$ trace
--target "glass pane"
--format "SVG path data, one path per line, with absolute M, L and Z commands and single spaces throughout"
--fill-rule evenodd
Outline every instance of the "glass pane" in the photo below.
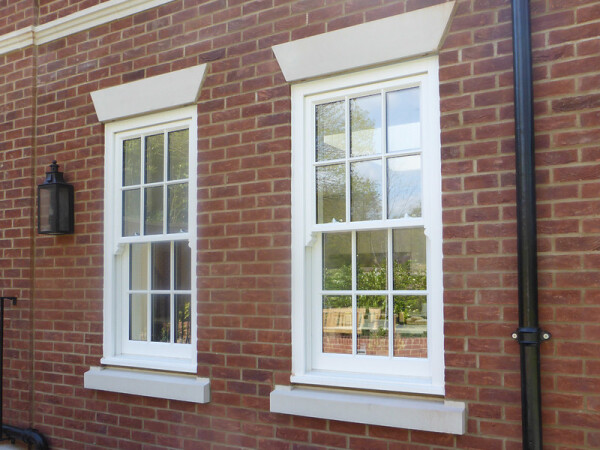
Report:
M 191 296 L 188 294 L 177 294 L 175 297 L 175 312 L 176 318 L 175 327 L 175 343 L 191 343 Z
M 175 276 L 174 285 L 174 289 L 179 290 L 191 290 L 191 250 L 188 244 L 188 241 L 179 241 L 174 243 L 174 272 Z
M 147 341 L 147 294 L 130 294 L 129 315 L 129 340 L 138 341 Z
M 421 160 L 420 155 L 414 155 L 410 156 L 394 158 L 389 158 L 387 162 L 387 174 L 388 184 L 387 188 L 388 200 L 388 218 L 392 219 L 397 218 L 421 217 Z
M 352 289 L 352 237 L 351 233 L 325 233 L 323 236 L 323 290 L 348 290 Z
M 170 342 L 170 299 L 168 294 L 152 294 L 152 317 L 151 321 L 152 325 L 152 336 L 151 340 L 154 342 Z
M 394 296 L 394 331 L 393 356 L 400 357 L 427 358 L 427 296 Z
M 170 270 L 171 266 L 170 259 L 170 253 L 171 243 L 168 242 L 151 243 L 152 249 L 152 276 L 151 285 L 153 290 L 170 290 Z
M 323 296 L 323 352 L 327 353 L 352 354 L 352 296 Z
M 351 156 L 359 156 L 376 154 L 381 153 L 381 95 L 378 94 L 354 99 L 350 100 L 350 118 L 351 140 Z
M 357 354 L 383 356 L 389 356 L 389 347 L 388 330 L 389 326 L 388 317 L 387 296 L 359 296 L 357 299 Z
M 148 279 L 148 244 L 130 244 L 130 290 L 146 290 L 149 288 Z
M 387 136 L 388 152 L 399 151 L 409 149 L 420 148 L 420 89 L 417 87 L 387 93 Z
M 168 165 L 168 180 L 174 180 L 183 179 L 188 177 L 188 153 L 189 131 L 188 129 L 168 133 L 168 156 L 169 160 Z
M 317 223 L 345 222 L 346 216 L 345 172 L 345 167 L 342 163 L 337 165 L 324 166 L 316 168 Z
M 357 290 L 383 290 L 387 289 L 387 230 L 379 230 L 377 231 L 362 231 L 356 233 L 357 269 Z
M 159 234 L 163 233 L 163 186 L 158 186 L 145 189 L 145 224 L 144 229 L 146 235 Z
M 51 189 L 41 188 L 43 189 L 39 189 L 39 218 L 40 230 L 44 232 L 51 231 L 51 221 L 50 217 L 54 215 L 54 211 L 52 207 L 52 196 Z
M 168 185 L 168 233 L 188 232 L 188 184 L 186 183 Z
M 413 228 L 409 229 L 397 229 L 393 230 L 393 288 L 397 290 L 424 290 L 427 288 L 426 261 L 426 240 L 423 228 Z
M 316 160 L 320 161 L 344 158 L 346 153 L 345 114 L 345 101 L 339 101 L 316 106 Z
M 58 230 L 68 230 L 70 227 L 70 216 L 69 212 L 73 207 L 69 205 L 70 196 L 69 189 L 65 186 L 56 186 L 58 189 L 56 194 L 58 202 L 58 216 L 55 220 L 57 219 L 58 225 Z
M 129 190 L 123 192 L 122 230 L 123 236 L 136 236 L 140 234 L 140 189 L 135 189 Z
M 123 141 L 123 186 L 127 186 L 131 185 L 140 184 L 141 160 L 141 139 L 139 138 Z
M 351 164 L 351 221 L 376 220 L 382 219 L 382 185 L 381 162 L 379 159 L 374 161 L 364 161 Z
M 164 167 L 164 138 L 162 134 L 159 135 L 149 136 L 145 138 L 145 179 L 146 183 L 158 182 L 163 181 Z

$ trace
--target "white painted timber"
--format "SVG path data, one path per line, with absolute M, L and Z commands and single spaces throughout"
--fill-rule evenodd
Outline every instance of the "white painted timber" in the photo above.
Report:
M 319 418 L 416 430 L 446 433 L 460 435 L 465 433 L 465 405 L 461 402 L 453 402 L 435 399 L 401 397 L 390 395 L 362 392 L 350 392 L 302 387 L 276 386 L 270 395 L 270 412 Z
M 437 53 L 447 30 L 456 2 L 449 2 L 370 22 L 333 31 L 278 45 L 272 47 L 287 82 L 294 82 L 406 59 L 430 54 Z
M 30 27 L 0 36 L 0 54 L 4 54 L 14 50 L 27 47 L 34 44 L 39 45 L 111 22 L 134 14 L 172 2 L 174 0 L 110 0 L 102 3 L 35 27 Z
M 204 77 L 206 69 L 206 63 L 188 68 L 99 90 L 91 93 L 92 98 L 98 119 L 102 122 L 106 122 L 175 108 L 196 103 Z
M 210 380 L 198 377 L 185 375 L 156 373 L 112 368 L 91 367 L 84 375 L 84 388 L 151 397 L 168 399 L 196 403 L 208 403 L 210 399 Z

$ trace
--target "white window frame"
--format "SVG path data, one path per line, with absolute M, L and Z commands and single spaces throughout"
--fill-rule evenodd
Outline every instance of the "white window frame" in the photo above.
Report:
M 105 128 L 105 200 L 104 237 L 104 353 L 101 364 L 108 365 L 191 373 L 195 373 L 197 369 L 197 318 L 196 283 L 196 248 L 197 244 L 196 221 L 197 202 L 196 198 L 197 174 L 197 105 L 192 105 L 176 109 L 108 123 Z M 163 132 L 184 128 L 189 129 L 188 220 L 188 232 L 153 236 L 122 237 L 121 194 L 122 159 L 121 150 L 123 140 L 157 132 Z M 156 242 L 188 239 L 191 253 L 191 344 L 139 342 L 128 342 L 128 297 L 125 293 L 128 285 L 128 244 L 138 242 Z
M 444 395 L 442 265 L 441 178 L 438 61 L 436 55 L 426 58 L 303 83 L 292 86 L 292 369 L 291 383 L 338 387 L 440 395 Z M 382 220 L 386 227 L 415 225 L 424 227 L 427 239 L 428 321 L 428 358 L 419 360 L 415 358 L 396 358 L 391 362 L 383 362 L 376 371 L 361 371 L 361 362 L 355 357 L 349 358 L 345 355 L 328 355 L 326 365 L 319 353 L 319 342 L 315 337 L 320 331 L 321 312 L 314 298 L 320 287 L 320 232 L 335 229 L 335 224 L 315 224 L 313 164 L 314 104 L 326 98 L 349 94 L 368 93 L 374 88 L 409 87 L 416 85 L 421 87 L 422 197 L 423 219 Z M 352 224 L 355 230 L 372 229 L 374 224 L 370 222 L 357 222 Z

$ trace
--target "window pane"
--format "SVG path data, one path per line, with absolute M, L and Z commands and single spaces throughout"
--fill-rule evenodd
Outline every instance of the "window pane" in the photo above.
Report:
M 147 294 L 130 294 L 129 317 L 129 339 L 135 341 L 147 341 Z
M 148 244 L 130 244 L 130 289 L 135 290 L 146 290 L 149 288 L 148 279 Z
M 323 290 L 348 290 L 352 289 L 352 258 L 351 254 L 352 250 L 352 237 L 351 233 L 325 233 L 323 236 Z
M 403 157 L 393 158 L 389 158 L 387 162 L 388 194 L 388 218 L 421 217 L 421 160 L 420 155 L 412 155 Z
M 419 88 L 411 88 L 387 93 L 387 132 L 388 152 L 398 151 L 420 147 L 420 92 Z
M 383 290 L 387 289 L 387 230 L 379 230 L 377 231 L 362 231 L 356 233 L 357 265 L 357 289 L 362 290 Z
M 352 354 L 352 296 L 323 296 L 323 353 L 329 353 Z
M 424 290 L 427 288 L 426 261 L 426 241 L 423 228 L 413 228 L 409 229 L 397 229 L 393 230 L 393 264 L 394 284 L 393 288 L 397 290 Z
M 351 164 L 351 221 L 376 220 L 382 219 L 382 187 L 381 160 L 376 160 L 372 161 L 364 161 Z
M 168 294 L 153 294 L 152 297 L 152 342 L 170 342 L 170 299 Z
M 123 186 L 127 186 L 131 185 L 140 184 L 141 158 L 141 142 L 140 138 L 123 141 Z
M 145 224 L 144 229 L 146 235 L 159 234 L 163 233 L 163 186 L 158 186 L 145 189 Z
M 415 296 L 394 296 L 394 320 L 395 324 L 393 348 L 393 356 L 398 357 L 427 358 L 427 307 L 426 296 Z
M 153 290 L 170 290 L 170 277 L 171 275 L 170 270 L 171 266 L 170 259 L 170 254 L 171 242 L 160 242 L 158 243 L 152 243 L 152 279 L 151 281 Z
M 136 236 L 140 234 L 140 189 L 135 189 L 131 190 L 123 191 L 122 230 L 123 236 Z
M 174 180 L 183 179 L 188 177 L 188 153 L 189 131 L 188 129 L 168 133 L 168 156 L 169 160 L 168 167 L 168 180 Z
M 387 296 L 358 296 L 357 301 L 357 354 L 384 356 L 389 356 L 389 348 L 388 329 L 389 327 L 387 305 Z
M 186 183 L 168 185 L 168 233 L 173 233 L 188 232 L 188 184 Z
M 351 154 L 351 156 L 359 156 L 376 154 L 381 153 L 381 95 L 378 94 L 354 99 L 350 101 Z
M 343 164 L 331 165 L 316 168 L 317 222 L 318 223 L 345 222 L 346 216 L 345 172 L 345 167 Z
M 191 296 L 188 294 L 177 294 L 175 297 L 175 313 L 176 317 L 175 330 L 175 343 L 191 343 Z
M 174 243 L 174 272 L 175 276 L 174 285 L 175 290 L 191 290 L 191 250 L 188 244 L 188 241 L 179 241 Z
M 340 101 L 316 106 L 316 160 L 321 161 L 335 159 L 344 158 L 346 153 L 345 114 L 345 101 Z
M 158 182 L 163 181 L 164 167 L 164 140 L 163 133 L 159 135 L 149 136 L 145 138 L 145 155 L 146 159 L 145 164 L 145 179 L 146 183 Z

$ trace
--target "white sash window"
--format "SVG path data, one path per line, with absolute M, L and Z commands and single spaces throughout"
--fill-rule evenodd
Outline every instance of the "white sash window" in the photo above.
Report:
M 420 60 L 292 86 L 293 130 L 293 321 L 294 369 L 292 382 L 385 390 L 443 394 L 443 345 L 441 239 L 441 188 L 437 59 L 432 57 Z

